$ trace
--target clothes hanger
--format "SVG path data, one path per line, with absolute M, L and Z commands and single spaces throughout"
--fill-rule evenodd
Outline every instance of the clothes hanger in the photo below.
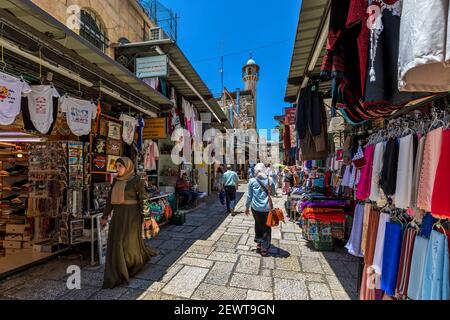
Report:
M 443 233 L 446 234 L 446 230 L 442 224 L 442 219 L 439 219 L 435 224 L 434 223 L 432 228 L 433 230 L 436 226 L 437 230 L 441 229 L 445 232 Z

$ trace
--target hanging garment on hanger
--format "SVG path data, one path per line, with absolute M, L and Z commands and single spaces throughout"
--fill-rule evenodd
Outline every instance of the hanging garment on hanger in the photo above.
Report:
M 442 141 L 443 129 L 439 128 L 428 133 L 425 144 L 423 160 L 420 179 L 419 185 L 417 207 L 428 212 L 431 211 L 431 203 L 436 175 L 437 169 L 442 148 Z
M 381 282 L 381 289 L 391 296 L 395 296 L 395 291 L 397 280 L 399 262 L 401 253 L 402 241 L 402 233 L 403 233 L 401 225 L 397 223 L 386 223 L 386 229 L 384 243 Z
M 400 138 L 399 145 L 399 153 L 397 175 L 395 197 L 394 205 L 398 208 L 402 209 L 406 209 L 410 206 L 413 181 L 413 169 L 414 141 L 414 137 L 412 134 L 405 137 Z
M 436 223 L 437 219 L 433 217 L 430 213 L 426 213 L 422 219 L 421 227 L 420 230 L 419 235 L 426 238 L 429 238 L 431 234 L 433 227 L 434 223 Z
M 377 236 L 379 223 L 380 213 L 377 209 L 372 209 L 368 218 L 367 237 L 364 250 L 364 264 L 362 280 L 361 284 L 360 297 L 361 300 L 377 300 L 377 294 L 379 290 L 376 289 L 378 280 L 373 269 L 373 265 L 376 243 Z M 369 287 L 368 282 L 371 282 Z
M 54 102 L 55 98 L 59 98 L 60 96 L 57 90 L 52 86 L 31 86 L 32 91 L 26 94 L 27 100 L 27 106 L 24 106 L 23 111 L 27 110 L 31 121 L 33 125 L 37 131 L 43 134 L 47 134 L 52 126 L 56 118 L 54 110 L 55 106 Z M 56 102 L 56 115 L 57 113 L 57 108 L 58 104 Z
M 384 243 L 386 228 L 386 224 L 391 221 L 390 220 L 390 215 L 387 213 L 381 212 L 380 215 L 379 224 L 377 233 L 376 244 L 373 262 L 373 268 L 376 274 L 377 273 L 380 277 L 382 273 L 383 254 L 384 250 Z
M 63 96 L 60 100 L 60 108 L 62 112 L 66 113 L 67 122 L 71 130 L 74 135 L 79 136 L 87 135 L 91 132 L 92 120 L 95 120 L 97 113 L 97 106 L 90 101 L 84 100 Z
M 365 256 L 366 243 L 367 241 L 368 234 L 369 218 L 371 214 L 372 208 L 372 204 L 368 203 L 367 202 L 364 206 L 364 214 L 362 230 L 361 241 L 361 251 L 364 256 Z
M 137 146 L 139 151 L 141 151 L 143 146 L 143 132 L 145 125 L 145 121 L 143 116 L 141 115 L 138 120 L 138 126 L 137 131 L 138 129 L 138 135 Z
M 399 77 L 398 86 L 401 91 L 432 92 L 441 92 L 450 91 L 450 73 L 448 69 L 448 63 L 450 63 L 450 22 L 448 19 L 450 15 L 450 6 L 448 0 L 429 0 L 427 1 L 403 1 L 402 16 L 400 25 L 399 52 L 399 57 L 398 61 L 399 69 Z
M 123 128 L 122 137 L 125 143 L 129 145 L 133 144 L 135 134 L 136 126 L 140 125 L 139 124 L 136 118 L 130 116 L 125 114 L 122 114 L 119 120 L 123 122 Z
M 417 208 L 417 199 L 420 181 L 420 177 L 422 168 L 424 152 L 424 149 L 426 140 L 426 136 L 422 136 L 419 141 L 416 155 L 415 160 L 413 178 L 413 186 L 411 192 L 411 200 L 410 207 L 413 208 Z
M 395 138 L 390 138 L 387 142 L 383 158 L 383 167 L 381 176 L 380 185 L 385 195 L 389 197 L 394 195 L 396 190 L 396 186 L 398 163 L 399 147 L 397 142 Z
M 421 300 L 449 300 L 450 296 L 449 277 L 449 255 L 448 240 L 446 235 L 442 234 L 435 230 L 432 230 L 427 250 L 423 274 L 421 296 Z
M 370 31 L 370 52 L 364 97 L 364 105 L 367 107 L 388 106 L 392 105 L 396 106 L 400 106 L 416 98 L 418 98 L 422 95 L 408 92 L 400 92 L 398 88 L 398 68 L 399 46 L 401 7 L 401 0 L 396 0 L 388 1 L 374 0 L 372 4 L 380 7 L 381 14 L 380 19 L 376 19 L 374 26 Z
M 375 146 L 371 144 L 367 146 L 364 152 L 364 157 L 366 160 L 366 164 L 361 170 L 361 175 L 360 180 L 357 187 L 356 194 L 357 199 L 363 201 L 367 200 L 370 194 L 371 190 L 370 191 L 372 179 L 373 160 L 374 156 Z
M 313 90 L 310 86 L 301 90 L 298 97 L 297 101 L 296 118 L 296 126 L 300 140 L 305 139 L 308 130 L 313 137 L 321 135 L 322 127 L 321 125 L 322 119 L 321 111 L 323 103 L 323 99 L 318 90 L 311 91 Z
M 30 87 L 26 82 L 18 78 L 10 76 L 6 74 L 0 72 L 0 125 L 11 125 L 19 114 L 21 107 L 21 96 L 30 93 L 32 89 Z
M 147 171 L 152 171 L 157 169 L 156 162 L 156 161 L 159 157 L 159 152 L 157 143 L 152 140 L 145 140 L 144 145 L 145 154 L 144 157 L 144 170 Z
M 422 295 L 422 289 L 424 270 L 427 251 L 428 249 L 429 239 L 425 238 L 421 236 L 416 236 L 413 251 L 411 262 L 411 268 L 408 287 L 407 295 L 409 299 L 416 300 L 420 300 Z
M 438 218 L 449 219 L 450 217 L 450 171 L 450 129 L 443 132 L 442 141 L 441 152 L 434 183 L 431 206 L 431 211 L 434 217 Z
M 385 146 L 384 142 L 380 142 L 375 145 L 372 174 L 370 191 L 369 200 L 375 202 L 379 201 L 380 197 L 380 182 L 383 165 L 384 146 Z
M 364 205 L 360 204 L 357 204 L 354 213 L 352 229 L 351 233 L 350 238 L 345 247 L 348 249 L 349 254 L 359 257 L 363 257 L 361 249 L 361 241 L 363 224 L 364 216 Z
M 408 286 L 409 282 L 413 249 L 416 236 L 416 230 L 412 228 L 407 228 L 404 235 L 402 245 L 400 260 L 397 278 L 396 291 L 396 296 L 403 300 L 407 299 Z

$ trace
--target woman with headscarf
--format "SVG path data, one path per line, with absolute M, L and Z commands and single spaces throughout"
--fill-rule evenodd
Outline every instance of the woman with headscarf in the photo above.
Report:
M 113 213 L 108 235 L 107 250 L 103 289 L 111 289 L 124 283 L 129 283 L 130 278 L 134 276 L 142 269 L 152 256 L 157 256 L 156 252 L 145 244 L 142 236 L 143 210 L 144 202 L 147 198 L 144 181 L 135 175 L 134 165 L 131 159 L 123 157 L 116 160 L 116 166 L 118 175 L 115 179 L 108 197 L 107 206 L 101 221 L 102 226 L 106 226 L 109 216 Z
M 267 176 L 264 164 L 258 163 L 255 167 L 255 178 L 250 179 L 248 186 L 245 215 L 250 216 L 250 208 L 251 208 L 255 222 L 255 238 L 254 240 L 257 244 L 257 251 L 263 256 L 268 256 L 268 251 L 271 245 L 271 228 L 266 225 L 269 209 L 270 211 L 269 202 L 269 179 L 270 181 L 270 193 L 273 195 L 275 191 L 275 181 Z

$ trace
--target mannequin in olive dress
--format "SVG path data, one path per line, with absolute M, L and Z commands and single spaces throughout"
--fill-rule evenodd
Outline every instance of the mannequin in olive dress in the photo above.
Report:
M 102 226 L 107 225 L 107 220 L 111 213 L 113 214 L 108 235 L 107 252 L 103 285 L 103 289 L 111 289 L 124 283 L 129 283 L 130 278 L 136 275 L 146 264 L 152 256 L 157 256 L 156 252 L 145 244 L 142 235 L 142 226 L 143 220 L 142 215 L 144 202 L 147 198 L 144 182 L 139 177 L 135 175 L 133 161 L 128 158 L 119 158 L 116 162 L 118 175 L 114 181 L 109 195 L 106 209 L 101 221 Z

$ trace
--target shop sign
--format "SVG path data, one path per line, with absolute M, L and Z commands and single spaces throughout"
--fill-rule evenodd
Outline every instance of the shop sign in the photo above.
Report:
M 136 76 L 139 78 L 164 77 L 167 77 L 168 73 L 168 60 L 167 55 L 162 55 L 158 56 L 153 56 L 136 58 Z
M 150 119 L 146 119 L 145 122 L 145 126 L 143 132 L 143 138 L 146 139 L 164 139 L 167 137 L 166 126 L 166 118 L 152 118 Z
M 285 121 L 287 125 L 295 125 L 296 113 L 296 108 L 294 107 L 290 107 L 292 108 L 285 108 Z

